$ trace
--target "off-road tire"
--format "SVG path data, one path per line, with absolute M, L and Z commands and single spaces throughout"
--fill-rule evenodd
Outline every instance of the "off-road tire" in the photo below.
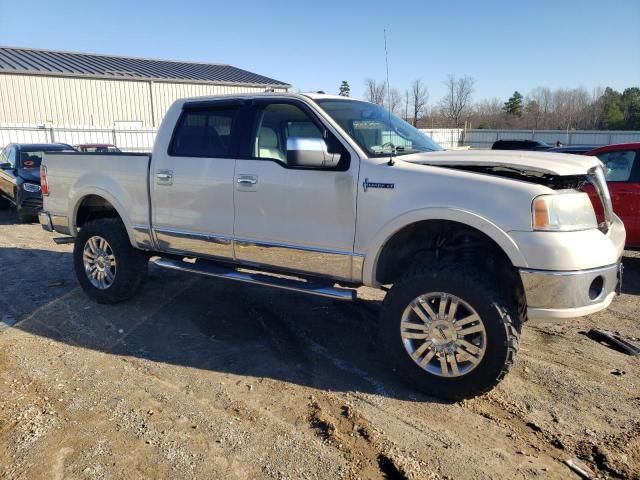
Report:
M 501 381 L 513 365 L 517 352 L 524 310 L 513 300 L 508 300 L 496 281 L 489 275 L 481 273 L 478 267 L 452 262 L 446 262 L 440 265 L 417 265 L 394 284 L 384 299 L 381 315 L 379 342 L 389 353 L 396 374 L 410 386 L 431 396 L 451 400 L 459 400 L 480 395 L 490 390 Z M 476 367 L 464 375 L 456 377 L 444 377 L 432 374 L 415 363 L 403 345 L 400 325 L 403 312 L 414 299 L 429 292 L 442 292 L 456 295 L 474 308 L 481 318 L 486 330 L 487 345 L 484 356 Z
M 137 294 L 141 287 L 148 271 L 148 256 L 143 252 L 131 246 L 126 230 L 120 219 L 113 218 L 91 220 L 81 227 L 76 239 L 73 252 L 75 273 L 82 288 L 89 297 L 102 304 L 114 304 L 128 300 Z M 85 270 L 83 258 L 84 246 L 92 236 L 98 236 L 104 238 L 110 246 L 116 259 L 116 274 L 112 284 L 107 289 L 100 289 L 93 285 L 89 279 Z

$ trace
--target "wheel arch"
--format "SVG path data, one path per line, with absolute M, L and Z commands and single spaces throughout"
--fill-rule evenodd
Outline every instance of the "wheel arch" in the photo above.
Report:
M 97 188 L 91 188 L 83 191 L 76 195 L 76 199 L 73 204 L 72 216 L 70 219 L 70 230 L 73 235 L 77 236 L 78 229 L 87 221 L 96 218 L 111 218 L 116 217 L 120 219 L 124 225 L 132 247 L 136 245 L 129 217 L 126 212 L 126 210 L 114 196 L 107 191 Z
M 368 247 L 363 267 L 363 284 L 373 286 L 380 286 L 382 282 L 378 281 L 378 272 L 381 256 L 390 242 L 408 228 L 427 222 L 451 222 L 481 233 L 494 243 L 514 267 L 527 267 L 527 262 L 517 245 L 505 231 L 489 220 L 474 213 L 463 210 L 443 207 L 434 207 L 409 212 L 393 220 L 380 229 Z

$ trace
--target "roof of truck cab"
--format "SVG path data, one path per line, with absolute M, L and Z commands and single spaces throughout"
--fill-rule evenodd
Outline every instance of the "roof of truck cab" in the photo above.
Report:
M 358 100 L 353 98 L 337 95 L 328 94 L 322 93 L 315 93 L 311 92 L 313 93 L 304 93 L 302 94 L 314 100 L 322 100 L 326 99 L 341 100 Z M 359 100 L 357 101 L 361 101 L 363 100 Z
M 215 84 L 266 87 L 289 88 L 287 83 L 229 65 L 187 61 L 164 60 L 89 53 L 69 52 L 30 48 L 0 46 L 0 74 L 19 74 L 76 77 L 144 81 Z
M 351 100 L 369 103 L 365 101 L 343 96 L 313 93 L 276 92 L 250 92 L 246 93 L 241 93 L 225 94 L 209 96 L 202 96 L 183 98 L 177 101 L 182 103 L 195 102 L 204 102 L 224 99 L 245 98 L 267 98 L 271 97 L 278 98 L 285 98 L 310 99 L 314 101 L 327 99 L 340 100 Z

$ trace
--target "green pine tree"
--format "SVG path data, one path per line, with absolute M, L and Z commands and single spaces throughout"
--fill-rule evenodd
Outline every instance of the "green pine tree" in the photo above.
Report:
M 636 87 L 632 87 L 624 90 L 621 97 L 621 107 L 624 117 L 624 124 L 623 128 L 629 130 L 635 130 L 640 129 L 640 88 Z
M 508 101 L 504 103 L 503 111 L 510 115 L 521 116 L 523 112 L 523 96 L 517 91 L 515 91 Z
M 620 129 L 624 127 L 624 120 L 625 122 L 624 114 L 620 106 L 619 102 L 612 102 L 605 106 L 605 108 L 602 119 L 602 126 L 606 129 L 611 130 Z
M 350 95 L 350 88 L 349 83 L 345 80 L 343 80 L 340 86 L 339 90 L 339 94 L 340 96 L 349 97 Z

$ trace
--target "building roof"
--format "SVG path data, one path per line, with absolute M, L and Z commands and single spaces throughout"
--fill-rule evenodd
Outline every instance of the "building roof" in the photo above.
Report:
M 127 80 L 240 85 L 249 86 L 281 87 L 290 87 L 289 84 L 228 65 L 151 59 L 130 57 L 122 57 L 99 54 L 77 53 L 37 49 L 0 46 L 0 73 L 97 78 Z

